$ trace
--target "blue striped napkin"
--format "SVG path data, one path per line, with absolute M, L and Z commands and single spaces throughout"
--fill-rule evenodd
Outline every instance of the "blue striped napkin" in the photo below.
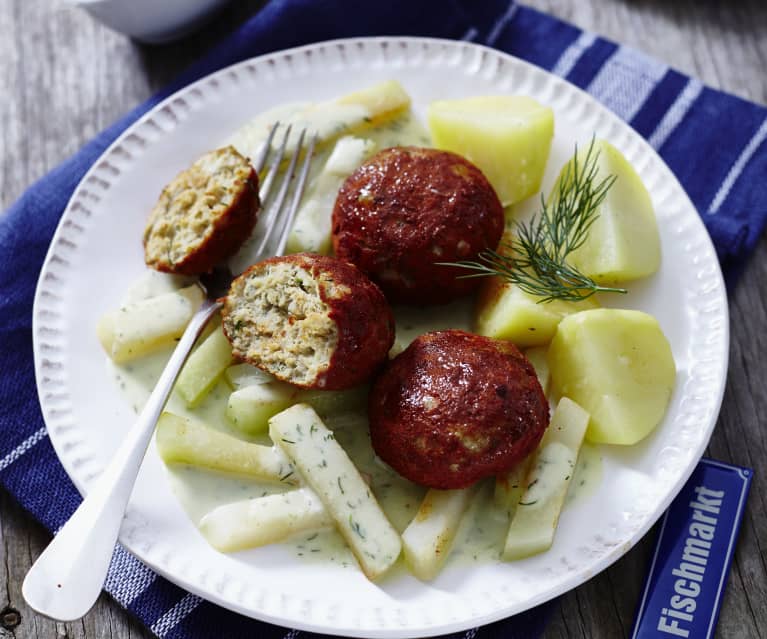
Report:
M 154 104 L 185 84 L 223 66 L 266 52 L 332 38 L 368 35 L 419 35 L 469 40 L 496 47 L 561 75 L 594 95 L 646 137 L 672 168 L 692 198 L 713 239 L 730 286 L 734 281 L 764 228 L 767 211 L 767 109 L 707 87 L 638 52 L 620 46 L 534 10 L 502 0 L 478 2 L 471 0 L 396 0 L 362 4 L 348 0 L 274 0 L 223 43 L 169 87 L 108 128 L 71 158 L 34 185 L 0 219 L 0 340 L 4 346 L 0 355 L 0 483 L 36 518 L 52 531 L 60 527 L 81 499 L 56 458 L 44 427 L 35 391 L 32 357 L 31 322 L 32 300 L 38 272 L 61 213 L 82 175 L 116 136 Z M 203 639 L 248 637 L 292 639 L 312 635 L 254 621 L 224 610 L 186 592 L 158 576 L 122 548 L 117 548 L 105 588 L 117 602 L 145 623 L 158 637 Z M 510 619 L 452 636 L 482 639 L 540 636 L 545 623 L 549 604 Z

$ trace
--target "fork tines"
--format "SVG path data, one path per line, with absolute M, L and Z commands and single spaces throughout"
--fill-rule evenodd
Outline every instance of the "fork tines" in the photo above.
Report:
M 272 144 L 281 126 L 278 121 L 272 127 L 253 165 L 258 173 L 262 174 L 267 164 L 266 175 L 259 190 L 262 209 L 257 225 L 249 242 L 251 250 L 246 251 L 251 264 L 271 256 L 283 255 L 289 234 L 303 195 L 318 136 L 313 134 L 305 148 L 304 144 L 308 133 L 306 127 L 298 133 L 297 141 L 293 144 L 291 124 L 285 127 L 278 145 Z M 280 170 L 286 155 L 293 148 L 288 165 L 284 172 Z

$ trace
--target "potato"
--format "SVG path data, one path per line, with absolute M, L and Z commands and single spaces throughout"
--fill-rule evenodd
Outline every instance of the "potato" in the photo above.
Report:
M 479 295 L 475 312 L 475 331 L 479 334 L 498 339 L 510 340 L 520 347 L 528 347 L 545 345 L 552 339 L 562 318 L 570 314 L 583 310 L 597 308 L 599 304 L 594 297 L 578 302 L 556 300 L 545 303 L 538 303 L 539 298 L 524 292 L 517 286 L 493 276 L 484 283 Z
M 554 117 L 551 109 L 526 96 L 491 96 L 439 101 L 433 102 L 428 108 L 428 122 L 434 145 L 438 148 L 455 152 L 467 158 L 479 167 L 491 183 L 504 207 L 538 193 L 548 157 L 554 129 Z
M 665 414 L 674 386 L 676 370 L 671 348 L 656 319 L 645 313 L 633 310 L 595 309 L 571 315 L 562 320 L 549 348 L 548 357 L 553 388 L 561 395 L 569 397 L 590 413 L 591 417 L 586 437 L 590 442 L 631 445 L 646 437 L 658 424 Z
M 567 262 L 598 283 L 608 285 L 645 277 L 656 272 L 660 264 L 660 239 L 651 199 L 641 179 L 629 162 L 614 146 L 603 140 L 595 140 L 592 153 L 599 152 L 595 185 L 612 174 L 616 179 L 597 211 L 598 216 L 589 230 L 587 238 L 582 246 L 570 254 Z M 564 168 L 558 179 L 558 183 L 572 166 L 572 159 Z M 583 164 L 587 153 L 581 149 L 578 154 L 579 166 Z M 558 188 L 556 184 L 550 200 L 554 198 Z

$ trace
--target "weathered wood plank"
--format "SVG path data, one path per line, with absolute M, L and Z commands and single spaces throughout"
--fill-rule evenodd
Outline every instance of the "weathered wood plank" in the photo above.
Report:
M 64 0 L 13 0 L 0 10 L 0 82 L 5 92 L 0 104 L 0 146 L 3 158 L 0 174 L 0 207 L 5 210 L 28 185 L 78 149 L 85 141 L 173 78 L 204 51 L 260 6 L 264 0 L 237 2 L 204 32 L 174 44 L 158 47 L 142 47 L 100 26 Z M 645 52 L 716 87 L 767 104 L 767 37 L 767 4 L 762 0 L 702 3 L 695 0 L 642 0 L 527 0 L 529 4 Z M 767 434 L 759 421 L 767 412 L 765 347 L 767 260 L 767 238 L 750 263 L 731 302 L 732 332 L 730 374 L 721 417 L 709 449 L 710 456 L 755 468 L 755 478 L 718 629 L 717 637 L 747 639 L 761 637 L 767 625 L 767 567 L 765 563 L 767 519 Z M 93 639 L 152 636 L 105 595 L 82 622 L 60 625 L 35 615 L 25 607 L 19 591 L 25 573 L 49 536 L 0 490 L 0 546 L 4 561 L 0 563 L 0 605 L 13 607 L 21 613 L 21 623 L 10 631 L 0 627 L 0 636 L 33 639 L 63 637 Z M 652 548 L 652 532 L 633 550 L 604 573 L 562 598 L 545 635 L 547 639 L 627 637 Z
M 70 639 L 147 639 L 154 636 L 103 593 L 95 608 L 81 621 L 64 624 L 55 622 L 34 613 L 26 604 L 21 594 L 21 585 L 28 570 L 50 540 L 50 535 L 14 502 L 4 490 L 0 490 L 0 550 L 3 560 L 0 566 L 0 639 L 14 637 L 18 639 L 38 639 L 60 637 Z M 19 623 L 3 623 L 13 620 L 14 615 Z

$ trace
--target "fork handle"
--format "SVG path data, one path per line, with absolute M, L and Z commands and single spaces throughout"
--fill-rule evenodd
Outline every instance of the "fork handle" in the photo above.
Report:
M 109 464 L 85 499 L 43 552 L 28 572 L 22 586 L 22 594 L 27 602 L 36 612 L 60 621 L 73 621 L 85 615 L 95 603 L 103 587 L 124 514 L 142 461 L 160 415 L 169 396 L 175 381 L 197 338 L 212 316 L 221 307 L 218 302 L 206 299 L 189 323 L 141 413 Z

